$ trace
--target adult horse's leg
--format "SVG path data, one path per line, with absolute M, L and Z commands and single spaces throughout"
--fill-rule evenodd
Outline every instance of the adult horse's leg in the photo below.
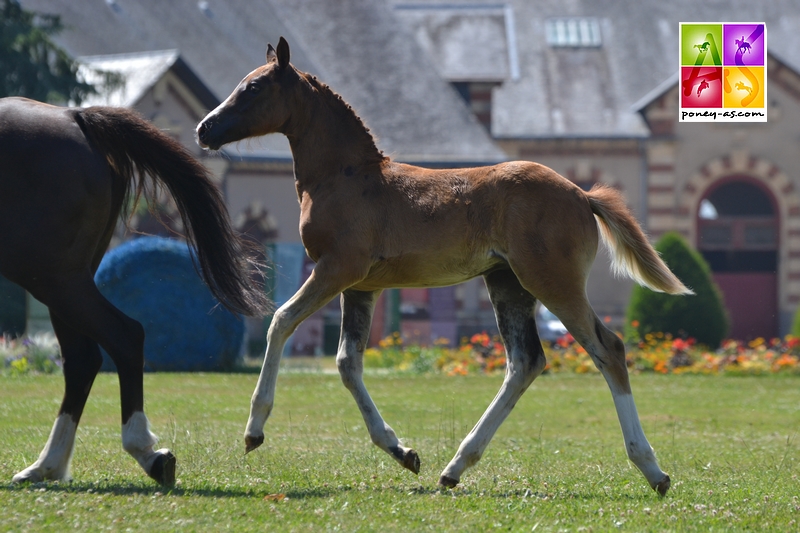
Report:
M 458 483 L 463 472 L 479 460 L 494 435 L 524 392 L 545 367 L 546 361 L 535 323 L 535 298 L 523 288 L 512 270 L 506 269 L 493 272 L 484 277 L 495 312 L 499 330 L 506 348 L 507 360 L 505 379 L 498 393 L 478 422 L 462 442 L 456 454 L 441 474 L 439 484 L 452 488 Z
M 670 477 L 660 469 L 653 450 L 644 434 L 631 390 L 623 342 L 601 322 L 592 309 L 582 290 L 573 292 L 573 299 L 559 299 L 558 303 L 546 301 L 547 307 L 558 316 L 568 330 L 587 352 L 603 375 L 611 391 L 623 435 L 628 457 L 643 474 L 653 489 L 663 496 L 670 487 Z
M 369 394 L 362 379 L 363 369 L 363 355 L 368 339 L 374 307 L 380 292 L 363 292 L 350 289 L 343 292 L 341 297 L 342 311 L 342 323 L 340 341 L 336 361 L 341 378 L 345 386 L 352 394 L 364 419 L 372 441 L 380 448 L 388 453 L 403 466 L 416 474 L 419 474 L 420 461 L 417 453 L 412 449 L 402 446 L 392 428 L 384 421 Z
M 13 477 L 13 482 L 37 482 L 45 480 L 70 480 L 69 467 L 73 452 L 76 430 L 92 385 L 102 363 L 102 358 L 97 343 L 74 330 L 56 316 L 51 313 L 51 321 L 59 342 L 62 356 L 65 385 L 65 392 L 59 413 L 46 444 L 36 462 Z
M 157 439 L 149 430 L 149 423 L 143 411 L 143 357 L 144 330 L 140 324 L 123 313 L 102 296 L 87 271 L 86 276 L 39 282 L 32 293 L 49 307 L 52 315 L 57 316 L 63 326 L 71 327 L 75 332 L 94 340 L 107 351 L 117 367 L 120 385 L 123 448 L 133 456 L 150 477 L 164 485 L 172 485 L 175 479 L 175 457 L 168 449 L 154 450 Z
M 245 441 L 246 453 L 255 449 L 263 443 L 264 437 L 263 428 L 273 408 L 275 390 L 280 361 L 286 341 L 302 321 L 326 304 L 344 290 L 363 278 L 364 272 L 358 272 L 354 266 L 357 262 L 351 261 L 349 266 L 333 265 L 328 261 L 321 260 L 303 285 L 293 297 L 275 312 L 267 334 L 267 346 L 265 357 L 255 390 L 251 398 L 251 409 L 245 432 Z

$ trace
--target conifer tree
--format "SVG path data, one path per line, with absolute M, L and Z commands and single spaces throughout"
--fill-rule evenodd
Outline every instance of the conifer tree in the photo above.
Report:
M 64 29 L 58 15 L 46 14 L 24 10 L 17 0 L 0 0 L 0 97 L 13 96 L 22 96 L 41 101 L 65 104 L 69 102 L 79 104 L 88 95 L 96 92 L 95 86 L 85 81 L 78 75 L 79 63 L 51 39 Z M 107 76 L 110 84 L 119 83 L 118 75 L 102 72 L 100 76 Z

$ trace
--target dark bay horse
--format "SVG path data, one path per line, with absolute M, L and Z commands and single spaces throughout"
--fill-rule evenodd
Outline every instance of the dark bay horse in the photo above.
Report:
M 296 187 L 301 208 L 300 231 L 304 246 L 317 265 L 304 285 L 275 315 L 268 333 L 266 356 L 251 403 L 250 417 L 244 434 L 247 452 L 263 443 L 263 427 L 272 409 L 279 361 L 287 338 L 304 319 L 341 293 L 342 321 L 337 363 L 343 383 L 354 396 L 373 442 L 406 468 L 418 474 L 420 463 L 416 451 L 402 445 L 371 399 L 362 380 L 362 360 L 376 300 L 384 287 L 440 287 L 483 275 L 507 352 L 507 369 L 502 388 L 440 476 L 440 485 L 455 487 L 464 471 L 478 461 L 495 432 L 546 363 L 534 320 L 536 299 L 556 314 L 592 358 L 610 386 L 629 457 L 657 492 L 665 494 L 670 484 L 642 430 L 630 388 L 623 342 L 597 318 L 585 296 L 586 280 L 597 251 L 599 234 L 612 250 L 616 270 L 655 290 L 675 294 L 691 293 L 660 260 L 617 191 L 600 185 L 588 193 L 544 166 L 530 162 L 510 162 L 486 168 L 431 170 L 393 162 L 379 151 L 369 131 L 343 99 L 313 77 L 292 67 L 288 45 L 282 37 L 276 50 L 268 46 L 266 64 L 246 76 L 227 99 L 197 126 L 198 143 L 209 150 L 248 137 L 280 132 L 288 137 L 294 158 Z
M 48 441 L 36 462 L 13 477 L 14 482 L 68 479 L 77 426 L 102 359 L 99 345 L 105 349 L 117 366 L 120 386 L 123 448 L 134 457 L 149 476 L 165 485 L 175 482 L 175 456 L 167 449 L 153 450 L 157 441 L 143 412 L 143 327 L 103 298 L 92 280 L 111 238 L 119 216 L 129 198 L 152 193 L 159 185 L 167 188 L 177 204 L 189 242 L 196 247 L 200 272 L 216 297 L 232 311 L 255 315 L 265 312 L 266 299 L 251 279 L 250 258 L 245 244 L 231 228 L 223 198 L 206 170 L 184 147 L 128 109 L 105 107 L 80 109 L 60 108 L 21 98 L 0 99 L 0 273 L 20 285 L 47 306 L 62 353 L 65 395 Z

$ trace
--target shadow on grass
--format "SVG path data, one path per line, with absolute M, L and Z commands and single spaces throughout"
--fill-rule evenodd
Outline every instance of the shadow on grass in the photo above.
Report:
M 165 488 L 145 482 L 141 483 L 79 482 L 46 482 L 23 484 L 7 484 L 0 487 L 0 493 L 43 492 L 72 494 L 81 493 L 120 496 L 142 495 L 156 497 L 163 496 L 196 497 L 215 499 L 242 498 L 307 500 L 331 498 L 353 492 L 393 492 L 400 498 L 412 496 L 437 496 L 455 498 L 535 499 L 542 501 L 555 500 L 576 500 L 581 501 L 608 500 L 609 494 L 604 490 L 571 491 L 567 490 L 542 491 L 525 488 L 506 490 L 496 490 L 458 487 L 454 489 L 448 489 L 437 486 L 413 486 L 403 485 L 383 486 L 369 485 L 360 487 L 347 485 L 298 487 L 282 490 L 280 495 L 260 487 L 246 489 L 205 487 L 179 487 Z M 620 501 L 650 501 L 654 499 L 654 494 L 644 490 L 640 493 L 623 493 L 614 495 L 614 499 Z
M 389 487 L 384 490 L 391 490 L 401 495 L 439 495 L 454 498 L 473 498 L 478 497 L 482 498 L 513 499 L 536 499 L 544 501 L 551 500 L 572 500 L 587 501 L 601 500 L 605 501 L 609 499 L 609 492 L 600 488 L 594 490 L 588 487 L 586 491 L 574 490 L 559 490 L 543 491 L 530 488 L 520 488 L 504 490 L 500 489 L 483 489 L 458 486 L 452 489 L 437 487 L 426 487 L 421 485 L 417 487 Z M 645 486 L 638 493 L 635 488 L 629 493 L 617 493 L 613 495 L 614 499 L 620 501 L 649 501 L 662 498 Z
M 141 495 L 148 496 L 161 496 L 165 495 L 178 496 L 196 496 L 212 498 L 231 498 L 259 496 L 259 491 L 252 489 L 191 488 L 175 487 L 167 488 L 149 484 L 121 483 L 46 482 L 39 483 L 11 484 L 0 486 L 0 493 L 31 492 L 41 492 L 73 494 L 80 493 L 121 496 Z

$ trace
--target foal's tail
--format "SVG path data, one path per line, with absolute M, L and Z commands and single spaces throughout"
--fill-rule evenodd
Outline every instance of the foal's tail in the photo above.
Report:
M 612 253 L 612 266 L 615 274 L 624 275 L 630 277 L 640 284 L 658 292 L 665 292 L 671 294 L 694 294 L 669 269 L 649 242 L 639 225 L 627 207 L 621 194 L 613 188 L 603 185 L 595 185 L 587 195 L 590 206 L 598 220 L 602 239 Z
M 126 188 L 126 198 L 134 193 L 137 200 L 146 189 L 147 176 L 151 179 L 150 195 L 154 195 L 159 184 L 166 186 L 177 205 L 189 243 L 195 247 L 202 276 L 217 299 L 229 310 L 248 315 L 261 315 L 267 312 L 270 304 L 263 291 L 251 278 L 252 268 L 258 266 L 254 249 L 233 230 L 222 195 L 211 179 L 208 170 L 201 164 L 180 144 L 131 110 L 113 107 L 91 107 L 75 111 L 75 120 L 94 145 L 105 154 L 112 168 L 124 181 Z

